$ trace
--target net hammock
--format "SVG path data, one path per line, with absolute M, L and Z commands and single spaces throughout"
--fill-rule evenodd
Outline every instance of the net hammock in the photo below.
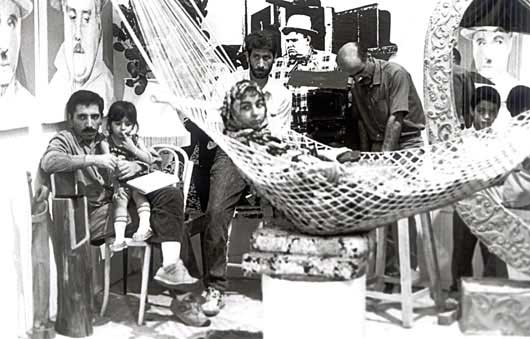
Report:
M 222 72 L 229 73 L 233 68 L 223 51 L 215 48 L 218 44 L 214 38 L 208 39 L 177 0 L 132 0 L 131 4 L 137 16 L 138 24 L 146 42 L 144 57 L 149 57 L 154 75 L 168 90 L 173 104 L 212 138 L 230 157 L 246 179 L 302 232 L 317 235 L 334 235 L 369 230 L 401 218 L 445 206 L 499 182 L 503 175 L 517 166 L 528 154 L 521 145 L 528 141 L 530 134 L 530 113 L 523 113 L 501 130 L 490 128 L 479 131 L 467 130 L 448 142 L 442 142 L 419 148 L 383 153 L 362 153 L 358 162 L 341 165 L 342 175 L 338 183 L 328 181 L 318 170 L 325 163 L 315 157 L 313 161 L 301 163 L 285 157 L 271 155 L 264 150 L 250 147 L 223 134 L 223 126 L 217 122 L 218 111 L 228 87 L 216 81 Z M 302 149 L 327 149 L 328 147 L 293 131 L 289 131 L 284 140 L 292 147 Z

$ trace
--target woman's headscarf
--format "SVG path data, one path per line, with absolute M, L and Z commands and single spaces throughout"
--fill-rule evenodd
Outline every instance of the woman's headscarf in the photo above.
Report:
M 256 82 L 248 80 L 241 80 L 234 85 L 226 94 L 221 110 L 221 114 L 226 132 L 236 132 L 245 129 L 254 128 L 239 120 L 238 113 L 234 111 L 233 106 L 236 101 L 241 101 L 246 91 L 254 92 L 265 99 L 265 96 L 263 92 Z M 254 130 L 259 131 L 267 127 L 267 119 L 265 118 L 262 124 L 256 129 Z

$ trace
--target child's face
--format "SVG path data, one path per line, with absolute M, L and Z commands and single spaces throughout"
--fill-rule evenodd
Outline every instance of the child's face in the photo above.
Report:
M 265 121 L 267 112 L 265 100 L 261 95 L 255 92 L 246 92 L 239 101 L 234 101 L 232 108 L 234 114 L 233 115 L 241 127 L 241 129 L 246 129 L 250 128 L 255 129 L 259 129 Z
M 478 130 L 489 127 L 493 124 L 494 121 L 497 117 L 499 111 L 499 107 L 496 103 L 489 101 L 485 100 L 481 100 L 475 107 L 474 114 L 474 119 L 473 126 Z
M 122 120 L 117 121 L 113 121 L 111 122 L 111 126 L 112 134 L 122 139 L 126 136 L 130 136 L 134 126 L 125 116 Z

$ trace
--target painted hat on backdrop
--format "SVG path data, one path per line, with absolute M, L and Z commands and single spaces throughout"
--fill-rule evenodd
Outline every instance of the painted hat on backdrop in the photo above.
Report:
M 309 16 L 301 14 L 294 14 L 289 17 L 286 24 L 282 29 L 282 34 L 287 34 L 293 31 L 311 35 L 316 35 L 319 33 L 312 28 L 311 18 Z

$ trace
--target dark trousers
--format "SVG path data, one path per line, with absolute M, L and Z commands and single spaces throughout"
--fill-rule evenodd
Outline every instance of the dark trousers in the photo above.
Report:
M 475 248 L 478 239 L 471 232 L 469 228 L 455 210 L 453 217 L 453 248 L 451 268 L 453 278 L 452 288 L 457 289 L 459 278 L 473 276 L 472 261 Z M 497 277 L 504 278 L 508 277 L 507 266 L 502 260 L 488 250 L 485 245 L 479 242 L 484 266 L 484 271 L 483 276 L 488 277 Z
M 205 261 L 207 269 L 204 282 L 207 287 L 212 287 L 222 291 L 226 290 L 227 286 L 226 272 L 227 266 L 227 255 L 228 227 L 233 217 L 234 210 L 244 191 L 246 184 L 239 173 L 237 168 L 223 150 L 217 146 L 210 172 L 210 180 L 208 203 L 206 211 L 207 227 L 203 244 L 206 256 Z

